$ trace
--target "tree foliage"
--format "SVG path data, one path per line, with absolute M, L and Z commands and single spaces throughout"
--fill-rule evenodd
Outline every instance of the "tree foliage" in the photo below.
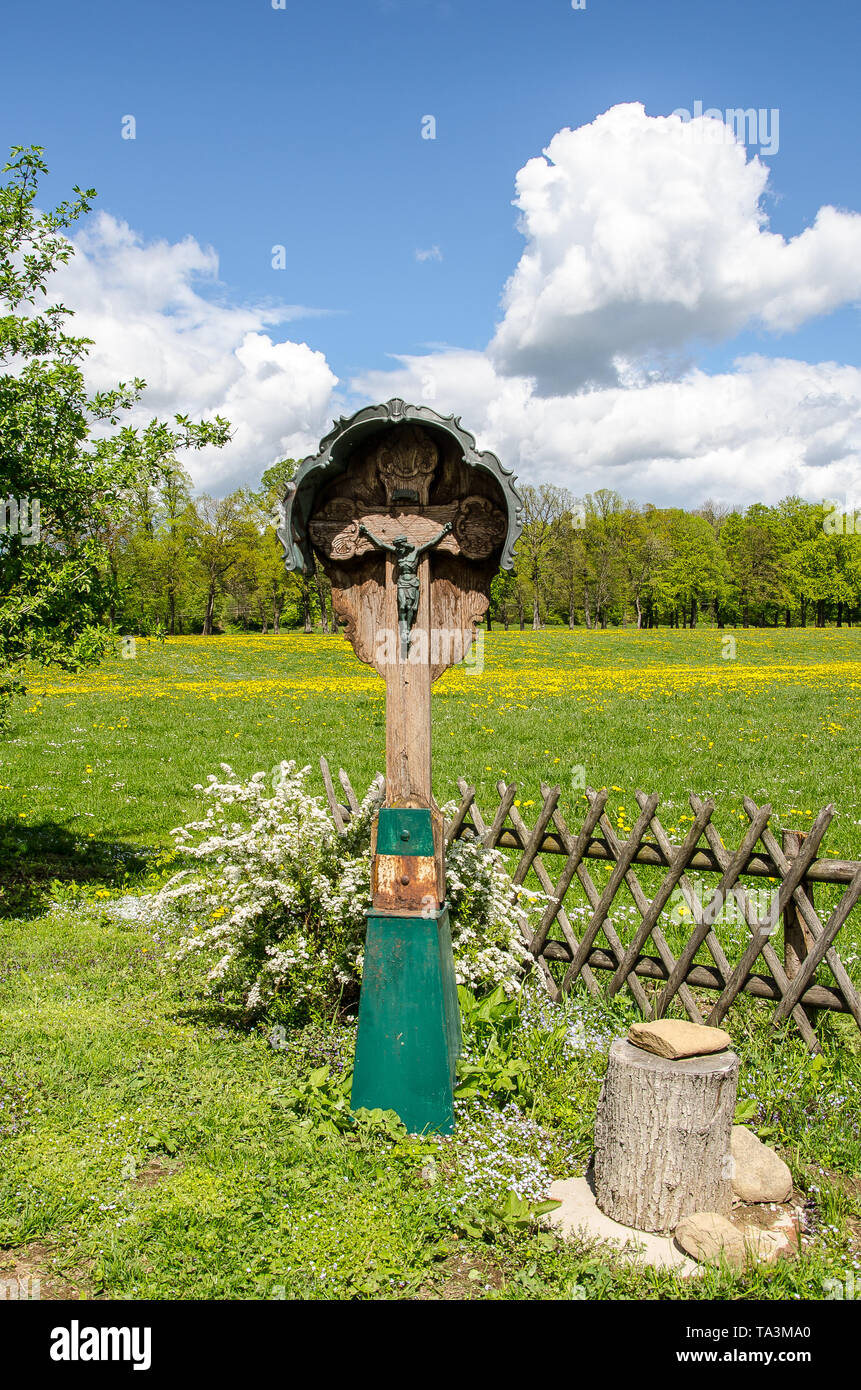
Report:
M 110 619 L 119 601 L 116 555 L 119 531 L 134 508 L 146 532 L 146 513 L 139 503 L 173 466 L 177 450 L 225 445 L 230 435 L 225 419 L 195 424 L 179 413 L 171 425 L 156 419 L 137 429 L 120 421 L 140 398 L 146 383 L 140 379 L 91 393 L 85 381 L 84 364 L 91 341 L 70 331 L 71 310 L 48 299 L 50 276 L 74 254 L 66 230 L 90 209 L 95 190 L 74 187 L 74 198 L 43 214 L 36 207 L 40 177 L 48 173 L 40 147 L 14 147 L 2 172 L 10 177 L 0 190 L 0 500 L 4 504 L 0 541 L 0 666 L 7 678 L 28 659 L 56 663 L 71 669 L 97 661 L 111 641 Z

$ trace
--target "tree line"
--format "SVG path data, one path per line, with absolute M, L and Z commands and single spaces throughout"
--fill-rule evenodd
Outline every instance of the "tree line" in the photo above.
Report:
M 850 624 L 861 619 L 861 521 L 828 505 L 790 497 L 773 506 L 757 504 L 738 510 L 709 501 L 692 510 L 636 504 L 605 488 L 580 498 L 555 485 L 521 485 L 525 520 L 512 572 L 498 574 L 492 586 L 488 624 L 537 629 L 547 625 L 640 627 L 751 626 Z M 120 604 L 113 621 L 127 632 L 208 634 L 225 629 L 262 632 L 336 630 L 330 586 L 320 567 L 312 579 L 286 572 L 272 518 L 297 462 L 288 458 L 265 472 L 257 488 L 239 489 L 223 499 L 194 495 L 188 474 L 171 458 L 159 483 L 132 489 L 108 547 Z

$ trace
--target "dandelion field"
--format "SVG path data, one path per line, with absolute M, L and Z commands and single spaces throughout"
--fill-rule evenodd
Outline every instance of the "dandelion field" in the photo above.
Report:
M 440 803 L 454 796 L 460 775 L 477 787 L 479 804 L 491 805 L 498 779 L 518 781 L 523 808 L 535 801 L 539 782 L 560 783 L 568 810 L 585 800 L 571 789 L 572 769 L 582 765 L 587 785 L 612 787 L 628 818 L 637 814 L 634 789 L 657 790 L 684 815 L 690 790 L 715 795 L 721 817 L 740 818 L 743 794 L 770 800 L 783 824 L 800 829 L 829 800 L 837 812 L 829 838 L 846 858 L 861 853 L 861 628 L 726 630 L 736 643 L 736 657 L 722 658 L 723 634 L 713 629 L 504 632 L 495 629 L 485 636 L 483 668 L 454 667 L 434 687 L 434 783 Z M 243 777 L 289 758 L 316 767 L 321 754 L 346 769 L 359 793 L 384 766 L 385 693 L 381 679 L 356 660 L 343 636 L 287 635 L 137 639 L 133 659 L 115 658 L 86 674 L 33 671 L 28 696 L 17 703 L 12 737 L 0 746 L 0 815 L 8 825 L 54 825 L 65 832 L 157 845 L 197 805 L 192 787 L 226 761 Z
M 452 1140 L 367 1133 L 334 1138 L 295 1123 L 296 1095 L 318 1074 L 321 1106 L 330 1105 L 349 1064 L 354 1027 L 316 1019 L 297 1029 L 246 1028 L 161 967 L 163 945 L 134 904 L 172 871 L 170 829 L 198 816 L 202 802 L 193 787 L 228 762 L 243 779 L 288 759 L 311 764 L 319 791 L 318 756 L 347 769 L 359 796 L 384 763 L 383 683 L 355 659 L 341 636 L 291 635 L 137 640 L 133 659 L 114 658 L 87 674 L 34 671 L 0 752 L 0 1273 L 37 1268 L 48 1296 L 130 1298 L 672 1298 L 821 1298 L 824 1279 L 857 1269 L 861 1253 L 861 1051 L 842 1019 L 822 1019 L 823 1055 L 815 1060 L 789 1031 L 774 1042 L 763 1010 L 747 999 L 730 1025 L 743 1062 L 740 1099 L 754 1106 L 753 1126 L 789 1161 L 808 1230 L 802 1259 L 765 1270 L 710 1271 L 696 1281 L 627 1269 L 606 1250 L 567 1242 L 504 1213 L 507 1190 L 535 1201 L 552 1178 L 584 1171 L 607 1044 L 634 1016 L 631 1002 L 592 1003 L 579 996 L 557 1011 L 529 990 L 494 1036 L 518 1078 L 516 1094 L 459 1100 L 461 1120 Z M 660 791 L 662 822 L 681 839 L 690 817 L 689 791 L 714 795 L 717 824 L 728 845 L 739 842 L 745 793 L 774 806 L 776 823 L 803 830 L 825 803 L 836 805 L 824 852 L 861 859 L 861 629 L 492 632 L 485 637 L 483 670 L 456 668 L 434 687 L 435 795 L 449 801 L 460 775 L 475 785 L 482 810 L 494 808 L 497 780 L 517 781 L 521 814 L 531 823 L 543 782 L 559 783 L 569 825 L 585 804 L 574 770 L 582 766 L 588 786 L 609 788 L 620 834 L 636 819 L 635 789 Z M 466 1027 L 467 1059 L 481 1058 L 483 1035 Z M 723 657 L 726 635 L 736 638 L 736 656 Z

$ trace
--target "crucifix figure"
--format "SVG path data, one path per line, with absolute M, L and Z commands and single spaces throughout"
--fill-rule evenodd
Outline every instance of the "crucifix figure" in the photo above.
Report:
M 447 521 L 436 537 L 420 545 L 413 543 L 406 534 L 397 535 L 391 544 L 375 536 L 363 522 L 358 525 L 359 534 L 366 537 L 377 548 L 394 554 L 396 558 L 397 572 L 396 576 L 398 625 L 401 658 L 405 660 L 408 656 L 412 630 L 418 610 L 420 594 L 419 559 L 421 555 L 437 546 L 452 530 L 452 523 Z

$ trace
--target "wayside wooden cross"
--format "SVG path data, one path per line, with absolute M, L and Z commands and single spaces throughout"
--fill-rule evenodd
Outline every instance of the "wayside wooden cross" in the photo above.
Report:
M 476 452 L 474 439 L 456 419 L 395 399 L 340 420 L 321 442 L 318 454 L 304 460 L 284 499 L 280 535 L 288 568 L 312 575 L 318 562 L 331 580 L 334 606 L 356 655 L 375 669 L 386 681 L 386 797 L 375 827 L 371 910 L 368 921 L 353 1090 L 353 1107 L 395 1109 L 411 1132 L 453 1129 L 453 1077 L 460 1046 L 460 1026 L 446 904 L 442 817 L 432 795 L 431 742 L 431 686 L 444 670 L 467 657 L 489 602 L 490 582 L 499 568 L 510 568 L 522 523 L 522 506 L 511 475 L 491 452 Z

